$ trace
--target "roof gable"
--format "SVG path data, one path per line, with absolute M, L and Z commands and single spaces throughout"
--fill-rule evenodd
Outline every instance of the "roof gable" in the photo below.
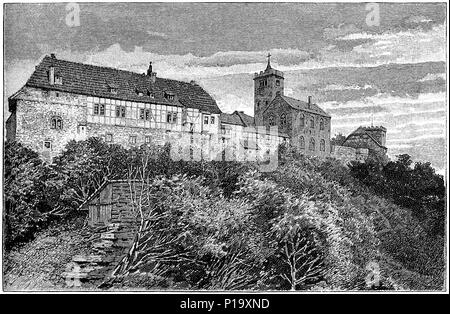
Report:
M 286 96 L 280 96 L 282 95 L 278 96 L 283 99 L 288 105 L 295 109 L 317 114 L 328 117 L 332 117 L 322 109 L 316 104 L 312 103 L 313 104 L 309 104 L 306 102 Z
M 347 141 L 349 139 L 356 136 L 361 135 L 367 135 L 369 139 L 370 139 L 378 146 L 382 148 L 386 148 L 386 147 L 382 145 L 368 132 L 367 132 L 365 128 L 360 126 L 354 131 L 350 134 L 349 134 L 345 140 L 342 145 L 344 145 Z
M 56 90 L 84 95 L 140 102 L 167 104 L 173 104 L 173 101 L 166 98 L 166 93 L 174 93 L 182 104 L 190 108 L 193 108 L 212 113 L 221 113 L 215 101 L 203 88 L 196 84 L 157 77 L 154 83 L 150 76 L 133 72 L 109 68 L 62 60 L 46 56 L 37 67 L 27 82 L 25 86 Z M 56 84 L 50 85 L 48 78 L 48 70 L 52 65 L 62 78 L 62 84 Z M 111 88 L 117 89 L 111 94 Z
M 229 124 L 238 125 L 246 127 L 255 125 L 253 117 L 246 114 L 242 111 L 235 111 L 231 114 L 223 113 L 220 116 L 221 122 L 224 123 Z

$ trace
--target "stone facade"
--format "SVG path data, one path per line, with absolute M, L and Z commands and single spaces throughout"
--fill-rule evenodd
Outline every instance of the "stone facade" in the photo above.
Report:
M 330 155 L 331 151 L 330 139 L 331 125 L 331 117 L 322 114 L 319 111 L 294 109 L 283 97 L 277 96 L 272 102 L 262 115 L 263 125 L 269 127 L 272 125 L 276 125 L 281 133 L 287 134 L 290 139 L 290 144 L 296 147 L 306 155 L 322 157 L 326 157 Z
M 266 70 L 254 74 L 254 96 L 255 124 L 267 127 L 277 126 L 279 132 L 287 135 L 290 139 L 290 144 L 296 147 L 306 155 L 325 157 L 330 156 L 331 150 L 330 140 L 331 124 L 331 117 L 316 104 L 312 103 L 312 98 L 308 97 L 308 102 L 304 102 L 284 95 L 284 76 L 283 72 L 275 70 L 270 66 L 270 57 L 268 63 Z
M 357 148 L 342 146 L 333 146 L 332 149 L 331 157 L 335 158 L 346 164 L 352 161 L 356 161 L 364 163 L 368 157 L 369 152 L 368 149 L 364 148 Z
M 44 58 L 23 88 L 9 98 L 9 110 L 11 114 L 6 123 L 7 140 L 16 140 L 36 151 L 45 159 L 50 160 L 62 152 L 66 144 L 71 140 L 83 140 L 89 137 L 101 137 L 108 143 L 120 144 L 125 147 L 137 146 L 148 143 L 163 144 L 179 134 L 187 133 L 192 134 L 218 135 L 220 110 L 212 97 L 196 84 L 159 78 L 149 69 L 148 75 L 101 67 L 97 67 L 58 59 L 53 55 Z

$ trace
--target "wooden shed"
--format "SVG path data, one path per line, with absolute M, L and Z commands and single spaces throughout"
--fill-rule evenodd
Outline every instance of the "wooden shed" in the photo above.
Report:
M 79 208 L 79 210 L 88 211 L 88 224 L 93 227 L 104 226 L 114 223 L 131 223 L 137 219 L 132 207 L 132 195 L 135 195 L 136 191 L 142 188 L 142 183 L 138 181 L 120 180 L 109 180 L 100 186 Z

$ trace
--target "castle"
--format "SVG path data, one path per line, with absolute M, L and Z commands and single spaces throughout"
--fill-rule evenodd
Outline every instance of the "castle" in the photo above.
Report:
M 386 128 L 360 128 L 348 136 L 343 147 L 333 148 L 330 143 L 331 117 L 308 97 L 307 103 L 284 95 L 284 73 L 271 67 L 269 54 L 266 70 L 254 74 L 254 118 L 238 110 L 231 114 L 222 113 L 214 99 L 201 87 L 194 82 L 184 82 L 157 77 L 150 62 L 147 72 L 142 74 L 110 68 L 90 65 L 57 59 L 53 53 L 42 60 L 24 86 L 7 100 L 11 114 L 6 123 L 7 140 L 16 140 L 33 149 L 49 160 L 59 154 L 70 140 L 83 140 L 89 137 L 101 137 L 105 142 L 118 144 L 128 147 L 151 143 L 162 145 L 178 134 L 200 135 L 223 145 L 247 151 L 264 150 L 268 147 L 273 148 L 284 142 L 296 147 L 306 155 L 325 157 L 330 156 L 354 159 L 365 159 L 369 151 L 386 154 L 385 141 Z M 266 138 L 267 147 L 261 147 L 261 137 Z

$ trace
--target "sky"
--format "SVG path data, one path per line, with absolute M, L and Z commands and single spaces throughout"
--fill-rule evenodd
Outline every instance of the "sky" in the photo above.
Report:
M 310 94 L 314 101 L 332 116 L 332 135 L 339 133 L 346 135 L 361 125 L 382 125 L 386 127 L 388 153 L 393 158 L 398 154 L 409 153 L 415 161 L 429 161 L 442 175 L 446 170 L 447 132 L 446 29 L 446 3 L 404 4 L 381 3 L 376 7 L 369 7 L 364 3 L 224 3 L 79 3 L 79 23 L 75 17 L 78 8 L 64 4 L 5 4 L 4 12 L 4 109 L 8 97 L 23 86 L 35 67 L 46 54 L 55 53 L 58 58 L 140 72 L 146 72 L 149 60 L 153 62 L 153 69 L 161 77 L 190 81 L 194 80 L 213 96 L 223 112 L 243 111 L 253 116 L 253 74 L 265 69 L 268 52 L 273 67 L 285 73 L 285 94 L 305 101 Z

